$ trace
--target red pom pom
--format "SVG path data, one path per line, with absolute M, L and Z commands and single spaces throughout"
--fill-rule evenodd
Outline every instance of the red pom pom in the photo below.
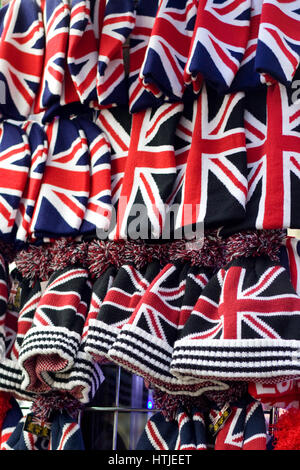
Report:
M 295 408 L 290 408 L 282 413 L 279 417 L 277 422 L 274 426 L 274 440 L 275 438 L 274 450 L 300 450 L 300 410 Z

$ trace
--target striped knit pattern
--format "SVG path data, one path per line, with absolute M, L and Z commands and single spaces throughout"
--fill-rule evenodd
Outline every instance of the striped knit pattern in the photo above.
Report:
M 80 344 L 82 332 L 90 300 L 91 286 L 87 271 L 81 268 L 65 268 L 50 277 L 45 291 L 36 309 L 32 325 L 25 335 L 20 352 L 19 361 L 24 373 L 23 389 L 33 391 L 45 391 L 50 389 L 53 381 L 50 373 L 70 369 L 74 362 Z
M 300 299 L 294 290 L 287 272 L 283 267 L 262 257 L 235 260 L 215 275 L 204 289 L 174 347 L 171 368 L 171 373 L 183 380 L 206 378 L 222 380 L 233 380 L 278 382 L 299 375 L 300 365 L 300 348 L 299 323 Z

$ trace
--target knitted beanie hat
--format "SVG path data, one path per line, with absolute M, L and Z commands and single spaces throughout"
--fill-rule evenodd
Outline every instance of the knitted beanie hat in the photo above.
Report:
M 1 98 L 0 105 L 0 112 L 3 116 L 18 119 L 26 119 L 31 112 L 33 104 L 37 94 L 43 68 L 44 52 L 44 28 L 41 11 L 39 7 L 39 2 L 32 0 L 13 0 L 0 9 L 0 54 L 2 61 L 0 77 L 1 83 L 5 90 L 5 104 Z M 26 41 L 20 44 L 20 34 Z M 32 34 L 28 35 L 29 30 Z
M 7 412 L 5 417 L 1 431 L 0 444 L 0 450 L 6 450 L 7 447 L 6 444 L 23 415 L 19 404 L 16 399 L 11 396 L 9 400 L 10 407 Z
M 173 393 L 201 394 L 206 390 L 227 388 L 226 384 L 212 380 L 198 379 L 191 383 L 185 384 L 170 374 L 170 368 L 174 344 L 186 322 L 193 307 L 193 303 L 208 281 L 209 271 L 205 268 L 189 271 L 190 267 L 188 263 L 168 263 L 159 273 L 151 283 L 126 324 L 125 324 L 108 352 L 108 358 L 130 371 L 142 376 L 151 384 L 160 389 Z
M 48 140 L 49 151 L 41 187 L 35 206 L 31 226 L 31 232 L 38 238 L 50 236 L 55 237 L 73 235 L 78 235 L 86 209 L 89 194 L 90 176 L 90 158 L 85 137 L 73 121 L 65 118 L 57 118 L 45 127 Z
M 299 317 L 300 299 L 293 288 L 287 271 L 279 264 L 265 257 L 235 259 L 213 277 L 204 289 L 178 340 L 175 344 L 170 372 L 183 381 L 208 378 L 216 380 L 234 380 L 270 382 L 279 382 L 299 375 L 299 340 Z
M 103 286 L 108 275 L 108 271 L 104 275 L 104 282 L 99 280 L 95 283 L 93 291 L 95 295 L 91 305 L 93 309 L 97 298 L 98 300 L 97 304 L 99 308 L 96 318 L 90 319 L 88 329 L 85 350 L 91 354 L 96 360 L 102 362 L 109 361 L 108 354 L 110 349 L 117 339 L 124 325 L 126 325 L 137 306 L 143 297 L 150 284 L 160 271 L 161 269 L 159 262 L 154 262 L 139 270 L 131 265 L 123 265 L 118 271 L 112 283 L 108 288 L 103 298 L 102 293 Z M 100 298 L 104 299 L 101 303 Z
M 50 279 L 35 311 L 32 324 L 25 336 L 19 353 L 19 364 L 23 371 L 24 378 L 22 384 L 22 389 L 33 392 L 43 392 L 51 389 L 55 372 L 69 370 L 73 365 L 80 345 L 82 332 L 90 300 L 91 286 L 86 269 L 74 267 L 67 267 L 53 274 Z
M 45 167 L 46 160 L 48 153 L 48 143 L 46 134 L 42 125 L 34 121 L 26 121 L 22 124 L 22 128 L 26 133 L 28 139 L 31 155 L 31 162 L 26 184 L 19 206 L 16 216 L 14 232 L 15 230 L 15 239 L 20 242 L 26 242 L 30 234 L 30 226 L 35 205 L 40 189 Z
M 2 240 L 10 241 L 12 237 L 12 232 L 20 202 L 27 183 L 29 169 L 31 164 L 31 153 L 27 135 L 21 127 L 8 121 L 4 121 L 0 123 L 0 156 L 1 154 L 0 165 L 1 178 L 0 187 L 1 197 L 0 202 L 1 206 L 0 219 L 0 236 Z

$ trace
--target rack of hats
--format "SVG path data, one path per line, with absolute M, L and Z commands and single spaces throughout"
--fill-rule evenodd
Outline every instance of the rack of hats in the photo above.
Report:
M 288 231 L 300 229 L 300 70 L 299 1 L 273 0 L 12 0 L 3 2 L 0 11 L 0 371 L 0 449 L 54 450 L 85 449 L 79 417 L 87 410 L 106 379 L 105 370 L 108 365 L 142 378 L 154 401 L 155 412 L 147 422 L 135 449 L 185 450 L 199 449 L 231 450 L 300 449 L 300 391 L 300 240 Z M 271 432 L 266 423 L 265 410 L 272 410 L 273 419 Z M 30 413 L 23 414 L 18 403 L 30 402 Z

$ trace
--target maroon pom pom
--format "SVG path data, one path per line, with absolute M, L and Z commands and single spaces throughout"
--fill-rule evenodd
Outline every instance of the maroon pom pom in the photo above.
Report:
M 77 419 L 79 412 L 83 409 L 83 405 L 75 398 L 71 395 L 63 392 L 56 391 L 46 394 L 42 394 L 37 396 L 33 402 L 31 410 L 37 418 L 44 422 L 48 421 L 52 412 L 62 411 L 66 410 L 72 418 Z
M 87 250 L 88 246 L 86 242 L 79 242 L 72 239 L 65 238 L 61 238 L 56 240 L 51 246 L 51 268 L 54 272 L 64 268 L 70 266 L 77 264 L 81 266 L 81 267 L 85 267 L 87 262 Z
M 52 273 L 50 264 L 51 262 L 51 249 L 49 249 L 47 245 L 38 246 L 34 245 L 30 245 L 27 249 L 22 250 L 18 252 L 15 258 L 15 263 L 17 268 L 24 278 L 32 280 L 38 279 L 42 281 L 47 281 Z

